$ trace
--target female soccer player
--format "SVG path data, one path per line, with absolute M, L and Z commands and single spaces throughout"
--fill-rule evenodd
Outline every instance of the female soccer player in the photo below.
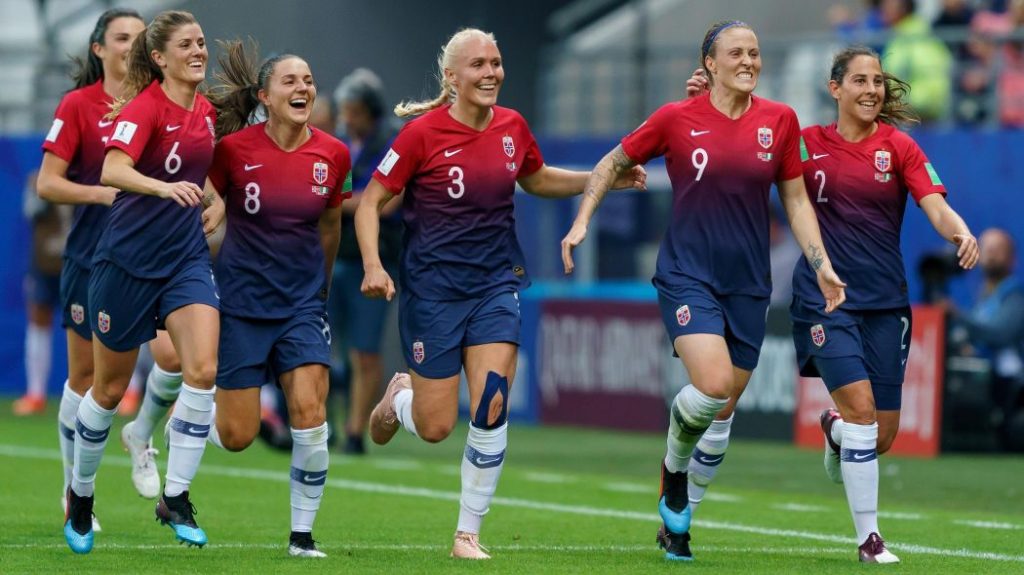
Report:
M 102 150 L 113 122 L 104 118 L 115 98 L 120 97 L 127 72 L 127 55 L 135 38 L 146 26 L 135 10 L 115 8 L 104 12 L 98 20 L 91 35 L 88 56 L 74 76 L 75 88 L 64 97 L 56 112 L 53 125 L 43 144 L 44 154 L 37 187 L 40 197 L 49 201 L 75 205 L 74 219 L 65 250 L 61 284 L 61 303 L 67 336 L 68 376 L 59 407 L 59 435 L 64 467 L 63 507 L 74 461 L 75 417 L 83 396 L 92 385 L 94 367 L 91 331 L 89 327 L 88 285 L 94 250 L 117 190 L 99 184 L 103 158 Z M 139 435 L 144 439 L 130 442 L 133 464 L 132 479 L 142 495 L 153 498 L 158 494 L 159 481 L 148 440 L 154 425 L 176 398 L 181 379 L 179 362 L 167 333 L 161 330 L 150 345 L 158 365 L 150 374 L 145 405 L 134 425 L 135 429 L 148 425 L 149 432 Z M 129 424 L 121 435 L 129 434 L 133 424 Z M 98 530 L 98 522 L 93 519 L 94 530 Z
M 317 92 L 309 65 L 299 57 L 287 54 L 272 57 L 256 68 L 255 59 L 238 41 L 227 44 L 218 78 L 223 82 L 210 96 L 218 112 L 218 142 L 208 180 L 213 191 L 226 198 L 227 231 L 216 261 L 216 274 L 222 288 L 220 361 L 217 376 L 215 427 L 211 432 L 211 441 L 232 451 L 244 450 L 257 435 L 260 423 L 260 387 L 270 380 L 282 386 L 287 402 L 293 442 L 291 466 L 291 530 L 289 552 L 292 556 L 325 557 L 314 545 L 311 532 L 326 480 L 328 461 L 326 410 L 331 336 L 325 309 L 341 231 L 341 201 L 349 194 L 351 161 L 347 147 L 332 136 L 308 125 Z M 246 127 L 251 114 L 261 105 L 266 111 L 267 121 Z
M 822 222 L 824 244 L 835 256 L 835 267 L 843 276 L 872 278 L 851 287 L 843 310 L 823 315 L 824 302 L 813 286 L 811 269 L 805 258 L 794 268 L 793 334 L 802 376 L 822 377 L 840 411 L 826 410 L 820 417 L 826 440 L 824 465 L 830 479 L 845 486 L 860 545 L 859 557 L 862 562 L 895 563 L 899 559 L 886 549 L 877 526 L 878 455 L 890 449 L 899 427 L 902 383 L 910 346 L 911 316 L 899 240 L 908 191 L 923 210 L 939 234 L 957 246 L 960 267 L 972 269 L 980 257 L 977 242 L 960 216 L 946 203 L 944 186 L 918 144 L 894 126 L 917 121 L 904 99 L 910 87 L 882 70 L 878 54 L 870 48 L 854 45 L 835 55 L 828 85 L 839 111 L 836 124 L 804 128 L 801 154 L 808 193 Z M 688 82 L 688 93 L 694 95 L 705 89 L 704 75 L 697 73 Z M 835 184 L 842 165 L 842 187 Z
M 219 326 L 217 295 L 200 218 L 201 190 L 213 153 L 215 112 L 197 88 L 205 78 L 207 50 L 202 30 L 192 14 L 169 10 L 158 15 L 133 42 L 121 98 L 116 101 L 111 117 L 115 124 L 107 142 L 100 183 L 119 189 L 97 246 L 88 293 L 95 365 L 94 385 L 82 400 L 77 413 L 74 467 L 64 536 L 74 552 L 89 553 L 94 541 L 90 522 L 95 478 L 115 410 L 130 380 L 140 345 L 156 336 L 156 328 L 165 326 L 182 361 L 184 382 L 172 415 L 167 480 L 156 510 L 158 519 L 171 526 L 179 540 L 196 545 L 206 544 L 206 535 L 196 524 L 187 489 L 198 467 L 210 428 Z
M 370 418 L 370 436 L 378 444 L 388 443 L 400 425 L 428 442 L 439 442 L 450 434 L 457 421 L 459 374 L 464 368 L 469 387 L 471 420 L 462 466 L 462 492 L 459 518 L 451 555 L 456 558 L 489 559 L 477 536 L 501 473 L 507 442 L 507 407 L 509 386 L 515 375 L 520 325 L 518 290 L 528 285 L 523 255 L 514 231 L 513 196 L 517 181 L 528 193 L 556 199 L 580 193 L 589 174 L 547 167 L 526 122 L 516 111 L 495 105 L 506 73 L 493 35 L 476 29 L 463 29 L 448 41 L 438 59 L 440 94 L 432 101 L 398 105 L 398 116 L 423 115 L 404 126 L 367 187 L 356 214 L 357 235 L 365 271 L 362 290 L 366 296 L 392 298 L 396 288 L 381 263 L 378 250 L 379 213 L 388 200 L 405 189 L 403 216 L 406 228 L 400 271 L 400 337 L 410 374 L 396 374 Z M 646 174 L 638 167 L 615 180 L 619 187 L 645 187 Z
M 799 128 L 795 113 L 787 106 L 753 96 L 761 66 L 757 36 L 746 23 L 725 20 L 710 27 L 702 44 L 702 64 L 711 82 L 710 94 L 663 106 L 596 165 L 574 225 L 561 243 L 566 273 L 573 271 L 572 250 L 585 239 L 588 225 L 611 182 L 628 168 L 664 154 L 674 193 L 672 221 L 661 246 L 654 281 L 668 334 L 692 381 L 673 400 L 658 510 L 664 522 L 657 538 L 668 559 L 692 560 L 689 544 L 690 509 L 687 492 L 687 469 L 692 455 L 709 467 L 722 460 L 733 406 L 747 384 L 760 353 L 770 292 L 769 243 L 769 191 L 775 182 L 796 238 L 811 264 L 828 313 L 845 301 L 844 285 L 830 265 L 800 173 Z

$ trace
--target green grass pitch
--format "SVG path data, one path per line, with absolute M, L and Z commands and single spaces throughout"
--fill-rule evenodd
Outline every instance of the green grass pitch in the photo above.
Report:
M 61 478 L 54 407 L 43 417 L 16 418 L 10 415 L 10 401 L 0 401 L 0 573 L 449 573 L 816 573 L 1024 573 L 1024 457 L 948 455 L 935 460 L 881 457 L 881 532 L 903 563 L 895 566 L 858 565 L 852 527 L 842 489 L 825 478 L 819 453 L 772 442 L 734 441 L 717 479 L 697 513 L 693 529 L 694 563 L 666 562 L 654 543 L 659 462 L 664 452 L 664 436 L 562 428 L 511 427 L 507 464 L 480 539 L 495 556 L 490 562 L 458 562 L 447 558 L 457 517 L 460 459 L 466 428 L 462 427 L 441 445 L 428 445 L 403 434 L 365 459 L 332 455 L 327 489 L 313 534 L 329 558 L 316 560 L 289 558 L 288 455 L 267 450 L 259 443 L 239 455 L 208 448 L 192 491 L 199 522 L 211 539 L 203 550 L 176 545 L 171 530 L 154 522 L 152 501 L 139 498 L 130 483 L 128 461 L 117 440 L 124 418 L 117 418 L 97 482 L 97 513 L 103 526 L 91 555 L 75 556 L 65 546 L 59 505 Z M 158 457 L 162 472 L 167 455 Z

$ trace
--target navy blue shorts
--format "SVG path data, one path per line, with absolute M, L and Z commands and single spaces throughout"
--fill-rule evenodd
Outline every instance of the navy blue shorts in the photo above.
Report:
M 60 303 L 62 311 L 62 326 L 66 329 L 72 329 L 81 339 L 92 340 L 92 333 L 89 320 L 88 291 L 91 271 L 81 266 L 66 257 L 63 264 L 60 280 Z
M 216 386 L 226 389 L 243 389 L 257 387 L 269 382 L 277 382 L 280 375 L 307 364 L 322 364 L 329 367 L 331 335 L 325 312 L 306 311 L 285 319 L 266 320 L 240 317 L 222 313 Z
M 519 345 L 521 322 L 518 296 L 517 292 L 501 292 L 479 298 L 451 301 L 437 301 L 420 299 L 405 290 L 400 293 L 399 326 L 403 352 L 406 362 L 413 371 L 427 378 L 440 379 L 459 374 L 462 368 L 462 348 L 476 345 L 505 342 Z
M 823 306 L 794 297 L 791 309 L 794 325 L 793 336 L 801 375 L 807 377 L 821 377 L 830 392 L 850 383 L 862 380 L 870 381 L 877 410 L 899 410 L 901 406 L 901 391 L 910 345 L 912 320 L 910 307 L 881 310 L 850 310 L 838 309 L 829 314 L 824 313 Z
M 722 336 L 726 341 L 732 365 L 751 372 L 757 365 L 762 344 L 765 337 L 769 298 L 736 294 L 716 294 L 709 285 L 696 279 L 688 278 L 678 284 L 669 286 L 659 282 L 658 288 L 658 299 L 662 317 L 675 356 L 674 342 L 679 336 L 694 334 L 712 334 Z
M 24 279 L 23 285 L 25 298 L 27 302 L 38 305 L 55 308 L 60 304 L 60 276 L 47 274 L 35 268 L 30 268 Z
M 337 261 L 334 266 L 332 289 L 329 302 L 330 318 L 335 337 L 348 349 L 353 349 L 361 352 L 379 354 L 387 316 L 391 303 L 382 298 L 367 298 L 361 292 L 361 284 L 364 276 L 361 262 L 354 262 Z M 398 277 L 389 268 L 388 273 L 394 278 Z
M 204 304 L 219 310 L 219 297 L 209 259 L 198 259 L 185 263 L 171 278 L 137 278 L 110 261 L 101 261 L 94 264 L 89 285 L 89 319 L 92 331 L 107 348 L 121 352 L 136 349 L 142 344 L 155 338 L 157 329 L 163 329 L 166 317 L 177 309 L 192 304 Z

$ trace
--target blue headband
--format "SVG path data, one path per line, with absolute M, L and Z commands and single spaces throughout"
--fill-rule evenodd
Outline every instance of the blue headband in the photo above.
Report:
M 744 22 L 735 20 L 722 25 L 719 29 L 709 36 L 702 46 L 702 62 L 703 64 L 703 59 L 707 57 L 710 49 L 720 33 L 732 27 L 742 26 L 743 27 L 750 27 Z

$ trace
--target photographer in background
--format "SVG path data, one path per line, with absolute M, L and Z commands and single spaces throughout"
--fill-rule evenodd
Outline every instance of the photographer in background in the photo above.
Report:
M 964 312 L 947 303 L 954 334 L 962 334 L 951 339 L 951 348 L 960 348 L 961 353 L 988 359 L 992 363 L 993 383 L 993 401 L 1003 413 L 1002 435 L 1005 447 L 1020 450 L 1024 445 L 1024 437 L 1014 421 L 1024 416 L 1024 324 L 1024 284 L 1013 274 L 1016 261 L 1016 248 L 1012 238 L 1004 229 L 990 228 L 982 233 L 979 239 L 980 253 L 980 266 L 985 276 L 982 290 L 971 312 Z

